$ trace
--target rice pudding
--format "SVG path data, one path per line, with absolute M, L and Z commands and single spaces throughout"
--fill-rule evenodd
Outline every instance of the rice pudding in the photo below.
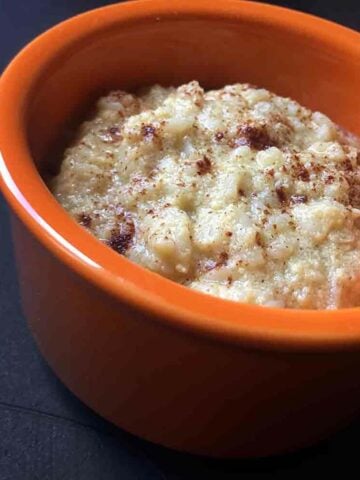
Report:
M 164 88 L 157 85 L 134 94 L 115 90 L 98 101 L 95 115 L 81 126 L 74 142 L 65 152 L 59 173 L 51 182 L 51 189 L 58 200 L 74 219 L 117 252 L 145 267 L 193 289 L 232 300 L 287 308 L 330 309 L 360 305 L 360 147 L 356 138 L 347 134 L 322 113 L 313 112 L 294 101 L 248 84 L 237 84 L 206 92 L 194 81 L 176 88 Z

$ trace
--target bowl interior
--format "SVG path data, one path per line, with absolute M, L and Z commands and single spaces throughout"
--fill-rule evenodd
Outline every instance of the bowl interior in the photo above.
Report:
M 111 89 L 133 90 L 140 86 L 158 83 L 165 85 L 178 85 L 196 78 L 205 88 L 213 88 L 236 82 L 247 82 L 265 87 L 283 96 L 290 96 L 309 107 L 326 113 L 339 124 L 356 133 L 360 133 L 357 118 L 360 107 L 360 96 L 358 92 L 359 61 L 345 51 L 341 43 L 331 42 L 320 33 L 326 29 L 326 22 L 318 27 L 319 35 L 299 27 L 295 28 L 279 18 L 254 15 L 236 15 L 205 14 L 200 12 L 186 15 L 171 13 L 157 17 L 145 13 L 135 21 L 113 17 L 105 21 L 99 15 L 98 24 L 94 29 L 94 19 L 89 20 L 89 30 L 83 29 L 77 35 L 73 33 L 57 44 L 48 60 L 44 62 L 30 93 L 26 117 L 27 130 L 33 156 L 37 165 L 43 168 L 54 167 L 55 149 L 61 149 L 69 139 L 69 134 L 86 110 L 87 106 L 99 95 Z M 44 48 L 45 58 L 48 51 Z
M 265 87 L 281 95 L 292 97 L 308 107 L 322 111 L 343 127 L 360 135 L 360 98 L 358 94 L 360 63 L 360 45 L 358 33 L 310 16 L 263 4 L 236 0 L 171 0 L 141 0 L 103 8 L 74 18 L 56 27 L 37 39 L 17 56 L 0 80 L 0 117 L 7 120 L 0 123 L 0 179 L 4 192 L 15 211 L 27 226 L 50 251 L 83 277 L 115 296 L 173 325 L 222 338 L 275 348 L 324 348 L 360 344 L 360 327 L 357 308 L 334 311 L 306 311 L 269 308 L 226 301 L 190 290 L 133 264 L 100 243 L 71 219 L 44 187 L 38 175 L 56 171 L 61 152 L 71 137 L 71 133 L 97 97 L 111 89 L 134 90 L 141 86 L 154 84 L 175 85 L 196 79 L 206 88 L 220 87 L 233 82 L 248 82 Z

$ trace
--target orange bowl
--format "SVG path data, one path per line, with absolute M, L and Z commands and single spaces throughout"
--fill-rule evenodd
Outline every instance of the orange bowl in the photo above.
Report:
M 142 0 L 98 9 L 68 20 L 37 38 L 14 59 L 0 79 L 0 161 L 1 187 L 13 211 L 13 231 L 23 308 L 42 353 L 65 384 L 83 401 L 106 418 L 130 432 L 163 445 L 190 452 L 216 456 L 262 456 L 291 450 L 317 441 L 351 419 L 360 407 L 360 310 L 356 308 L 334 311 L 306 311 L 278 309 L 230 302 L 189 290 L 134 264 L 107 248 L 74 222 L 50 194 L 41 176 L 53 166 L 59 150 L 65 143 L 68 130 L 75 124 L 91 101 L 110 88 L 132 89 L 145 84 L 179 84 L 196 78 L 206 87 L 218 87 L 235 82 L 251 82 L 293 98 L 313 109 L 323 111 L 346 128 L 360 135 L 359 111 L 360 35 L 336 24 L 282 8 L 235 0 Z

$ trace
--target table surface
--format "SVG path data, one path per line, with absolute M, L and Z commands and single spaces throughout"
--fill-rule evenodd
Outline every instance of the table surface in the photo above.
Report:
M 173 452 L 138 439 L 114 427 L 93 413 L 71 394 L 52 373 L 38 352 L 21 313 L 8 220 L 8 213 L 4 200 L 0 197 L 0 453 L 0 480 L 89 480 L 168 479 L 172 480 L 205 478 L 209 480 L 218 479 L 288 478 L 299 479 L 311 474 L 324 476 L 330 473 L 344 477 L 346 473 L 358 471 L 358 445 L 360 433 L 360 422 L 355 422 L 349 427 L 316 447 L 291 455 L 271 459 L 246 461 L 242 460 L 223 461 L 200 458 Z M 33 37 L 59 21 L 82 11 L 111 3 L 106 1 L 86 0 L 0 0 L 0 72 L 17 51 Z M 360 30 L 360 2 L 356 0 L 331 0 L 295 1 L 271 2 L 310 12 L 332 19 Z

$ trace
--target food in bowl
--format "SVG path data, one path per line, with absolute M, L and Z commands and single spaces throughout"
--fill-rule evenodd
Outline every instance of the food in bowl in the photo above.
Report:
M 134 94 L 114 90 L 98 101 L 95 116 L 82 125 L 72 146 L 66 150 L 59 174 L 51 181 L 51 189 L 60 203 L 80 224 L 116 251 L 142 266 L 196 290 L 231 300 L 288 308 L 330 309 L 360 305 L 360 146 L 358 140 L 341 129 L 322 113 L 313 112 L 294 101 L 249 84 L 237 84 L 206 92 L 194 81 L 176 88 L 156 85 Z

